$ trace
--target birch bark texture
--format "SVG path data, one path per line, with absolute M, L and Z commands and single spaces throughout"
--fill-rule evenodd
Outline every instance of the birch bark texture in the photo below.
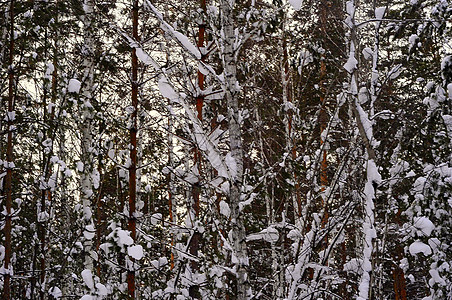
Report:
M 237 284 L 236 296 L 238 300 L 245 300 L 249 294 L 248 271 L 249 261 L 247 253 L 246 238 L 246 234 L 243 217 L 240 207 L 241 195 L 243 183 L 243 154 L 238 97 L 240 90 L 239 84 L 237 80 L 237 49 L 234 48 L 236 37 L 234 31 L 234 17 L 233 12 L 235 0 L 220 0 L 220 20 L 221 24 L 220 53 L 222 62 L 224 69 L 224 84 L 223 88 L 227 102 L 229 131 L 229 140 L 231 156 L 235 166 L 235 170 L 231 172 L 229 198 L 231 206 L 232 240 L 233 248 L 231 260 L 236 272 Z
M 82 99 L 83 101 L 81 113 L 81 132 L 82 138 L 81 142 L 83 170 L 81 176 L 81 198 L 83 206 L 83 216 L 86 234 L 85 235 L 84 247 L 85 255 L 84 267 L 91 270 L 93 269 L 93 262 L 90 253 L 92 250 L 91 230 L 94 231 L 92 216 L 91 201 L 93 198 L 93 181 L 91 177 L 93 170 L 93 145 L 92 127 L 94 112 L 92 104 L 94 79 L 94 62 L 93 58 L 94 40 L 92 29 L 92 19 L 94 11 L 94 5 L 92 0 L 84 0 L 84 10 L 83 21 L 84 35 L 83 52 L 84 58 L 82 63 L 83 69 L 83 75 L 82 80 L 84 84 L 82 90 Z

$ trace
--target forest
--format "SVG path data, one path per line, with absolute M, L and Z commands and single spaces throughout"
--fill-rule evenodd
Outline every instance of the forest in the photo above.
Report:
M 418 300 L 452 299 L 452 3 L 448 0 L 241 0 L 6 0 L 0 1 L 0 278 L 1 299 L 15 299 L 143 299 L 306 300 L 373 299 Z

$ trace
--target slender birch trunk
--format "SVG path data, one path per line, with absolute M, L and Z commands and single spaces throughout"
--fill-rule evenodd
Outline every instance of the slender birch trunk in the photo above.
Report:
M 233 9 L 235 2 L 234 0 L 220 0 L 220 15 L 222 43 L 220 52 L 224 67 L 224 74 L 225 82 L 224 87 L 228 110 L 229 138 L 231 156 L 234 161 L 235 169 L 231 177 L 229 196 L 231 207 L 232 239 L 233 245 L 232 262 L 236 271 L 237 300 L 245 300 L 249 293 L 248 272 L 249 260 L 247 255 L 246 236 L 243 215 L 240 209 L 240 198 L 242 190 L 243 180 L 243 153 L 241 135 L 241 130 L 239 120 L 240 116 L 238 100 L 238 96 L 240 89 L 237 80 L 236 60 L 237 54 L 234 46 L 236 38 L 234 32 L 234 26 Z
M 84 252 L 84 268 L 85 276 L 94 274 L 94 265 L 93 260 L 94 254 L 93 239 L 95 232 L 92 207 L 94 196 L 94 186 L 93 182 L 94 166 L 93 139 L 93 120 L 95 112 L 92 104 L 93 100 L 94 78 L 94 33 L 92 28 L 94 16 L 94 2 L 91 0 L 84 0 L 83 8 L 84 12 L 83 18 L 84 40 L 82 51 L 84 58 L 82 64 L 83 68 L 82 83 L 82 98 L 83 102 L 81 112 L 81 143 L 82 157 L 81 155 L 82 170 L 80 182 L 81 184 L 81 199 L 83 207 L 83 214 L 84 236 L 83 244 Z M 90 293 L 94 293 L 94 287 L 88 287 Z
M 372 299 L 373 271 L 374 238 L 376 238 L 376 233 L 374 215 L 374 202 L 376 190 L 376 186 L 380 183 L 381 179 L 376 162 L 376 153 L 374 147 L 373 128 L 368 113 L 365 112 L 358 101 L 358 76 L 357 67 L 358 61 L 356 57 L 356 48 L 358 44 L 357 29 L 355 23 L 355 5 L 353 0 L 347 2 L 347 9 L 348 17 L 346 22 L 350 28 L 349 57 L 346 67 L 350 74 L 350 94 L 352 98 L 350 105 L 356 120 L 357 125 L 360 136 L 363 141 L 367 153 L 366 162 L 366 173 L 367 181 L 364 188 L 364 210 L 363 233 L 364 237 L 363 248 L 363 260 L 362 265 L 363 273 L 359 280 L 358 295 L 357 300 L 363 300 Z M 373 62 L 373 73 L 376 72 L 376 60 L 374 57 Z M 377 78 L 372 80 L 378 80 L 378 76 Z
M 294 220 L 295 226 L 301 234 L 304 226 L 302 211 L 302 203 L 299 180 L 294 167 L 293 167 L 297 158 L 297 154 L 295 142 L 295 136 L 293 128 L 294 120 L 294 116 L 296 112 L 292 103 L 292 99 L 290 91 L 290 73 L 287 42 L 285 34 L 286 26 L 286 14 L 285 12 L 282 27 L 282 36 L 280 48 L 281 50 L 281 64 L 280 62 L 281 75 L 282 93 L 284 112 L 284 121 L 286 137 L 286 147 L 285 151 L 292 161 L 288 167 L 288 173 L 292 175 L 295 191 L 290 190 L 289 201 L 292 200 Z M 282 268 L 279 268 L 280 273 L 278 277 L 277 288 L 275 296 L 279 299 L 283 297 L 285 283 L 284 282 L 285 276 Z M 284 256 L 282 252 L 280 254 L 280 263 L 284 264 Z M 272 242 L 272 257 L 274 257 L 275 248 Z M 273 264 L 278 265 L 276 257 L 274 258 Z M 302 241 L 301 239 L 297 241 L 298 244 L 297 249 Z M 273 222 L 275 222 L 274 213 L 273 211 Z M 272 197 L 272 203 L 274 200 Z
M 8 92 L 8 97 L 7 140 L 6 162 L 7 166 L 5 167 L 6 171 L 5 185 L 6 199 L 5 206 L 6 210 L 4 230 L 5 238 L 5 246 L 4 269 L 5 269 L 3 287 L 3 299 L 7 300 L 11 300 L 11 284 L 10 282 L 12 274 L 11 261 L 12 252 L 11 241 L 12 217 L 11 213 L 12 205 L 12 180 L 14 164 L 13 150 L 14 106 L 14 65 L 13 67 L 14 59 L 14 0 L 11 0 L 10 5 L 9 17 L 10 25 L 9 59 Z
M 46 227 L 48 220 L 46 202 L 46 196 L 49 191 L 47 186 L 49 170 L 49 162 L 47 158 L 47 154 L 44 148 L 42 152 L 41 179 L 40 189 L 41 189 L 40 201 L 37 205 L 37 232 L 40 244 L 39 249 L 39 262 L 40 266 L 39 287 L 39 299 L 44 300 L 45 296 L 46 272 Z M 45 74 L 43 81 L 43 89 L 42 104 L 43 117 L 42 121 L 44 125 L 48 123 L 47 114 L 48 81 L 48 74 Z M 44 30 L 44 58 L 47 59 L 48 55 L 48 27 L 46 26 Z M 47 140 L 47 130 L 43 128 L 43 141 Z M 47 63 L 47 70 L 49 67 L 49 63 Z

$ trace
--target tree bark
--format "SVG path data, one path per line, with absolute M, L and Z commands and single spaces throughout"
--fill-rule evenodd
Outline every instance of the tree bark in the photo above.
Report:
M 136 48 L 132 48 L 131 61 L 132 59 L 132 103 L 133 111 L 131 115 L 132 123 L 129 130 L 131 147 L 130 154 L 129 179 L 129 207 L 128 226 L 131 236 L 134 241 L 136 240 L 136 218 L 135 214 L 136 208 L 136 184 L 137 180 L 136 176 L 137 166 L 137 132 L 138 100 L 138 60 L 136 52 Z M 134 259 L 130 257 L 130 264 L 127 269 L 127 275 L 128 293 L 129 299 L 135 299 L 135 280 Z M 133 30 L 132 34 L 134 39 L 137 41 L 139 40 L 138 31 L 138 0 L 133 0 L 132 15 Z
M 192 195 L 193 199 L 192 208 L 194 217 L 193 224 L 195 227 L 190 245 L 190 254 L 197 258 L 198 255 L 201 234 L 196 229 L 196 222 L 198 219 L 200 211 L 200 198 L 201 188 L 199 182 L 199 176 L 198 181 L 192 185 Z M 200 121 L 201 124 L 203 120 L 203 110 L 204 96 L 202 92 L 204 89 L 204 75 L 199 69 L 197 75 L 198 87 L 195 106 L 196 104 L 197 117 Z M 197 45 L 202 54 L 201 61 L 205 62 L 205 56 L 203 51 L 205 36 L 205 25 L 203 21 L 200 21 L 198 28 L 198 38 Z M 194 159 L 195 167 L 197 167 L 199 175 L 201 175 L 201 163 L 202 155 L 199 149 L 195 147 L 194 152 Z M 199 287 L 196 285 L 190 287 L 189 291 L 192 298 L 199 298 Z M 198 271 L 199 267 L 198 262 L 192 259 L 191 263 L 192 271 Z M 205 13 L 206 7 L 206 0 L 201 0 L 200 3 L 201 8 Z
M 230 179 L 230 185 L 229 198 L 231 206 L 232 239 L 233 244 L 232 263 L 236 269 L 236 296 L 238 300 L 246 300 L 248 293 L 248 270 L 249 260 L 247 255 L 246 236 L 243 215 L 240 209 L 240 198 L 242 190 L 243 180 L 243 153 L 241 135 L 241 130 L 239 120 L 240 116 L 238 100 L 239 88 L 236 75 L 236 50 L 234 46 L 235 41 L 233 12 L 234 0 L 220 0 L 220 17 L 222 36 L 222 48 L 220 52 L 224 66 L 224 76 L 225 80 L 224 87 L 227 102 L 229 131 L 229 140 L 231 155 L 236 167 Z
M 95 233 L 95 225 L 93 215 L 94 186 L 92 176 L 95 170 L 94 166 L 93 141 L 93 120 L 95 113 L 94 109 L 92 105 L 94 101 L 94 69 L 95 65 L 94 56 L 95 49 L 94 42 L 94 33 L 93 29 L 94 9 L 95 8 L 93 0 L 84 0 L 83 6 L 84 12 L 83 19 L 83 29 L 84 39 L 82 51 L 83 59 L 82 64 L 83 68 L 82 83 L 82 93 L 81 98 L 83 102 L 80 114 L 81 121 L 81 147 L 82 153 L 81 160 L 83 164 L 83 168 L 80 179 L 81 191 L 81 199 L 83 207 L 83 222 L 84 238 L 83 242 L 84 262 L 84 269 L 89 270 L 91 274 L 95 274 L 93 258 L 94 247 L 91 235 Z M 95 292 L 91 288 L 90 293 Z
M 5 238 L 5 249 L 4 266 L 5 270 L 3 288 L 3 299 L 7 300 L 11 300 L 11 289 L 10 282 L 11 276 L 10 269 L 10 265 L 12 253 L 11 242 L 12 216 L 11 217 L 12 201 L 12 186 L 13 164 L 13 130 L 14 122 L 12 116 L 14 109 L 14 73 L 15 71 L 13 66 L 14 60 L 14 0 L 11 0 L 9 13 L 10 23 L 9 59 L 8 90 L 8 99 L 7 144 L 6 159 L 7 163 L 5 184 L 6 198 L 5 206 L 6 210 L 4 230 Z

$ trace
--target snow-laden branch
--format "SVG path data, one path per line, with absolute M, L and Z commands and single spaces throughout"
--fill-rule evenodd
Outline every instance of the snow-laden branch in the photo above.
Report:
M 159 12 L 155 6 L 147 0 L 145 0 L 145 7 L 149 8 L 153 14 L 157 17 L 162 26 L 161 28 L 168 34 L 189 54 L 195 59 L 196 59 L 205 72 L 207 71 L 215 78 L 220 82 L 223 83 L 224 79 L 221 76 L 217 75 L 213 68 L 208 64 L 201 60 L 202 54 L 198 48 L 189 41 L 188 37 L 181 33 L 177 31 L 169 24 L 165 21 L 161 12 Z

